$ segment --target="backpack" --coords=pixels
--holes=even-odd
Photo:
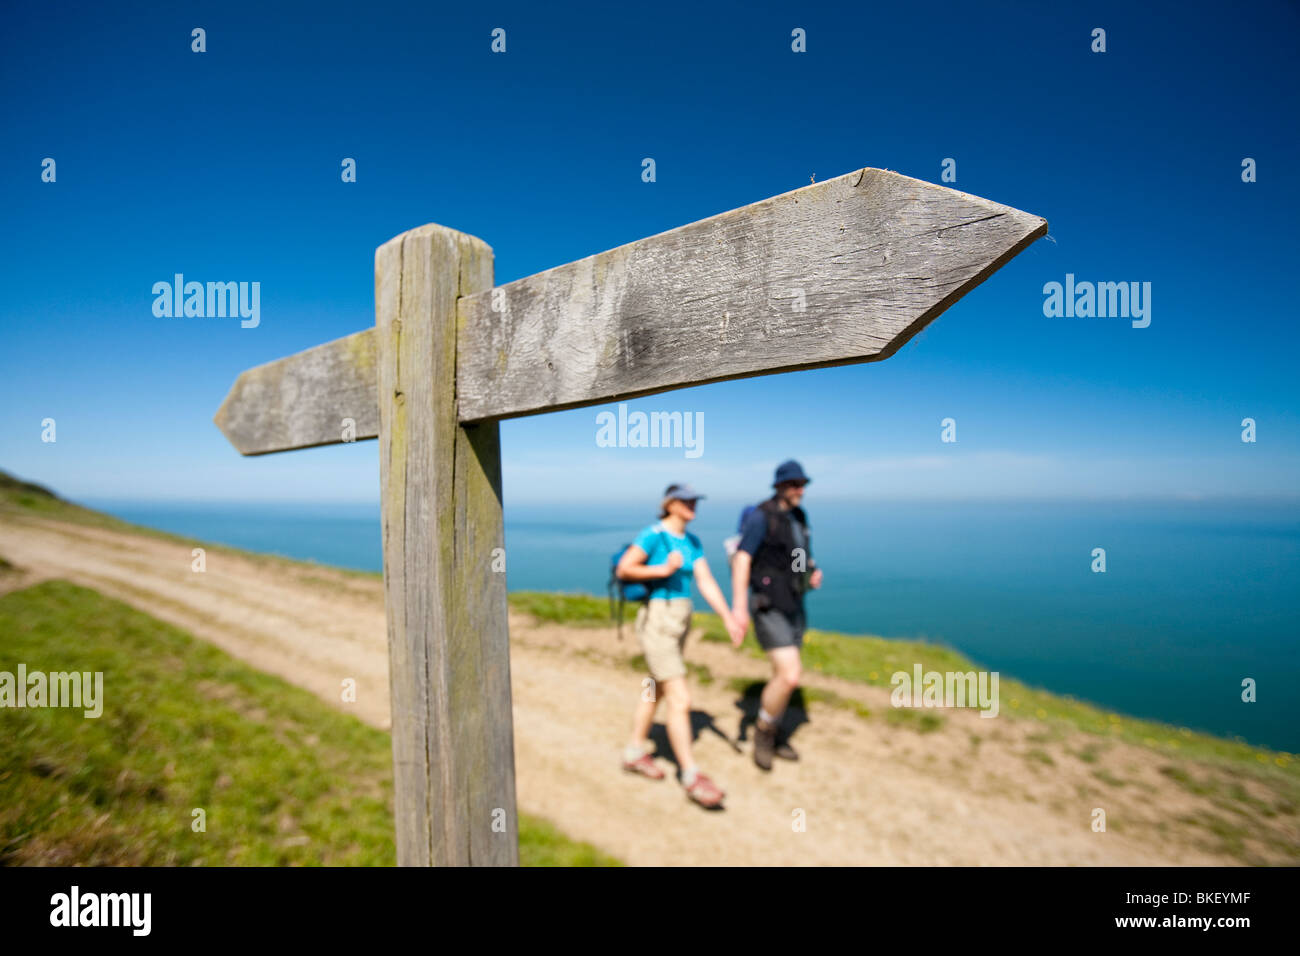
[[[752,583],[755,565],[751,565],[751,592],[757,596],[756,605],[760,608],[775,606],[787,611],[795,611],[795,606],[792,602],[806,590],[806,573],[793,583],[795,598],[785,594],[778,589],[774,603],[771,591],[761,590]],[[765,533],[764,542],[775,536],[774,515],[766,506],[771,499],[758,505],[748,505],[743,508],[740,517],[738,530],[742,530],[747,519],[756,511],[765,511],[767,518],[767,527]],[[723,540],[730,565],[734,566],[735,557],[743,534],[738,533]],[[802,516],[802,510],[798,509],[797,519],[806,524]],[[759,552],[754,555],[756,564],[763,551],[761,547]]]
[[[750,515],[758,509],[758,505],[747,505],[742,509],[737,528],[738,533],[724,539],[723,543],[729,564],[733,562],[735,554],[738,550],[742,536],[739,532],[743,531],[744,524]]]
[[[621,641],[625,606],[627,602],[648,602],[655,587],[660,586],[660,582],[648,581],[625,581],[617,577],[617,566],[622,557],[632,545],[628,543],[610,556],[609,577],[607,584],[611,616],[617,623],[618,637]],[[667,544],[671,551],[671,543]]]

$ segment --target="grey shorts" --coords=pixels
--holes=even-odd
[[[801,648],[806,627],[806,616],[801,610],[792,616],[775,609],[755,611],[753,598],[751,594],[750,610],[757,640],[761,648],[765,651],[780,647],[791,647]]]

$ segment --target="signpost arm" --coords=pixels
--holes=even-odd
[[[385,592],[389,643],[397,855],[399,865],[518,865],[518,852],[504,550],[498,424],[494,419],[463,427],[458,423],[455,399],[458,298],[493,286],[493,257],[490,247],[476,238],[431,224],[399,235],[376,250],[376,342]]]

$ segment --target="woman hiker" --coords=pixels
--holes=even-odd
[[[687,484],[674,484],[665,489],[658,522],[642,530],[617,563],[616,574],[621,580],[645,582],[651,594],[637,611],[635,628],[652,679],[635,710],[632,733],[622,759],[623,770],[658,780],[665,777],[648,753],[648,737],[659,701],[665,701],[667,733],[688,797],[706,808],[720,807],[725,793],[710,779],[698,770],[692,753],[691,704],[682,652],[692,619],[691,585],[694,578],[704,599],[722,619],[736,647],[745,633],[738,629],[725,598],[709,568],[698,538],[685,529],[695,516],[696,502],[703,497]]]

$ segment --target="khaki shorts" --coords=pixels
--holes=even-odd
[[[683,655],[683,648],[690,628],[693,609],[692,601],[688,596],[668,599],[652,599],[639,608],[636,616],[635,627],[651,676],[657,682],[685,676],[686,670]]]

